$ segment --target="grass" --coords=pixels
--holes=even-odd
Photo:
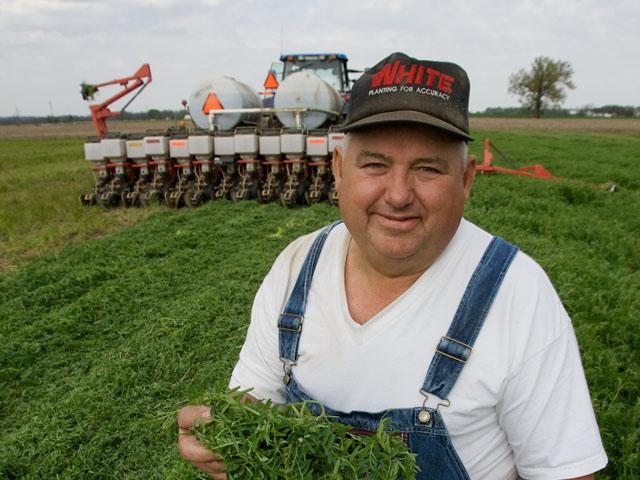
[[[147,217],[154,210],[136,209],[130,210],[120,209],[110,212],[85,208],[79,202],[80,193],[91,192],[93,182],[88,163],[83,159],[82,140],[78,139],[50,140],[18,139],[0,141],[0,271],[15,270],[31,259],[44,254],[54,253],[69,242],[82,242],[137,222]]]
[[[333,421],[313,402],[290,403],[284,407],[269,400],[265,402],[242,402],[243,397],[249,390],[228,390],[224,384],[212,390],[211,400],[205,403],[211,406],[211,423],[195,427],[196,438],[207,448],[224,458],[227,475],[232,479],[251,478],[269,480],[292,478],[303,480],[359,480],[365,478],[369,480],[413,480],[418,469],[414,454],[409,451],[402,439],[388,432],[390,418],[382,418],[374,435],[353,435],[349,425]]]
[[[102,211],[82,208],[77,220],[62,208],[31,214],[38,202],[25,205],[43,159],[53,158],[51,179],[37,184],[42,191],[55,191],[59,202],[75,208],[78,194],[90,185],[78,142],[58,140],[45,142],[0,142],[2,233],[13,248],[7,258],[19,260],[0,275],[0,478],[196,478],[194,470],[179,459],[174,444],[173,412],[181,405],[207,396],[216,381],[228,378],[242,343],[254,293],[278,252],[292,239],[338,218],[338,211],[327,204],[287,211],[275,205],[212,203],[193,211]],[[478,177],[466,215],[469,219],[515,243],[539,261],[549,273],[574,321],[593,400],[610,463],[599,479],[634,479],[640,477],[640,292],[640,163],[640,138],[626,135],[558,134],[523,132],[474,132],[478,140],[485,134],[520,164],[543,163],[553,174],[576,180],[572,182],[549,182],[505,176]],[[609,195],[590,186],[613,180],[620,184],[620,191]],[[35,258],[25,262],[20,239],[32,239]],[[59,230],[66,223],[76,233],[70,243]],[[66,163],[77,166],[66,185],[64,167]],[[4,213],[4,198],[13,198],[11,217]],[[475,142],[471,151],[480,154],[481,142]],[[32,227],[23,217],[40,218]],[[121,218],[139,212],[142,218]],[[20,176],[9,183],[8,174]],[[130,226],[115,232],[119,224]]]
[[[0,471],[9,477],[44,477],[85,478],[90,474],[96,478],[166,478],[168,471],[185,469],[174,453],[175,432],[161,429],[160,414],[174,411],[180,404],[206,393],[214,381],[228,376],[243,338],[252,297],[278,251],[292,238],[336,218],[336,211],[328,206],[288,212],[275,205],[234,204],[210,204],[196,211],[158,212],[144,223],[86,245],[71,245],[59,256],[38,259],[18,272],[2,277],[0,298],[2,387],[2,431],[8,433],[0,446]]]

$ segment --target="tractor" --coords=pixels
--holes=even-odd
[[[278,201],[285,207],[328,201],[334,204],[338,201],[331,170],[331,159],[334,147],[342,143],[344,135],[332,129],[344,119],[350,96],[350,73],[358,72],[347,68],[348,59],[344,54],[325,53],[321,54],[287,54],[271,65],[263,85],[264,90],[258,94],[245,84],[230,77],[215,77],[199,85],[192,93],[187,104],[189,116],[196,128],[126,135],[107,133],[106,119],[121,112],[111,112],[107,106],[125,95],[140,88],[128,105],[151,80],[150,67],[145,64],[132,76],[95,85],[82,84],[83,98],[90,99],[101,87],[119,84],[123,90],[104,102],[90,107],[97,135],[85,142],[85,158],[93,164],[96,179],[93,192],[82,196],[83,204],[97,203],[106,208],[118,205],[135,206],[160,202],[172,207],[195,207],[208,200],[227,199],[234,201],[256,199],[262,203]]]

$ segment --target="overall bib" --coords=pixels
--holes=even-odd
[[[420,470],[415,479],[468,480],[468,475],[451,442],[448,431],[437,408],[426,407],[426,399],[431,393],[446,402],[441,406],[449,406],[447,398],[471,353],[475,341],[510,264],[517,252],[517,248],[495,236],[484,253],[467,286],[447,333],[439,342],[420,391],[425,398],[423,405],[412,408],[392,409],[376,413],[355,411],[344,413],[311,402],[308,406],[315,414],[320,414],[323,407],[326,414],[337,417],[339,422],[352,426],[355,430],[376,431],[382,417],[390,419],[388,429],[399,433],[411,451],[415,454]],[[340,221],[326,227],[315,240],[306,257],[296,282],[278,322],[279,334],[279,354],[284,366],[285,373],[283,379],[286,389],[288,403],[312,400],[298,385],[290,368],[295,365],[298,357],[298,349],[308,294],[315,268],[324,244],[331,231]]]

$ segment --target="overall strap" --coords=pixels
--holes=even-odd
[[[279,337],[279,353],[281,361],[291,364],[297,360],[298,349],[308,294],[314,272],[324,244],[331,230],[343,221],[337,221],[323,229],[314,241],[305,259],[293,289],[281,314],[278,321]]]
[[[441,338],[427,373],[422,389],[423,394],[431,393],[442,399],[447,399],[473,349],[472,348],[507,271],[518,250],[517,248],[498,237],[494,237],[484,253],[468,284],[446,336]]]

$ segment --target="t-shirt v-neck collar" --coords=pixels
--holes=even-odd
[[[405,314],[408,310],[412,308],[415,302],[422,301],[428,296],[436,294],[437,279],[447,267],[463,244],[463,226],[464,220],[462,220],[454,236],[445,250],[431,266],[403,293],[364,324],[357,323],[350,315],[346,294],[345,279],[345,268],[348,249],[352,237],[344,225],[338,252],[338,261],[334,263],[337,270],[334,278],[339,279],[336,286],[342,313],[342,324],[349,335],[356,344],[363,344],[368,337],[376,336],[401,321],[408,321]],[[421,295],[414,294],[420,290]]]

